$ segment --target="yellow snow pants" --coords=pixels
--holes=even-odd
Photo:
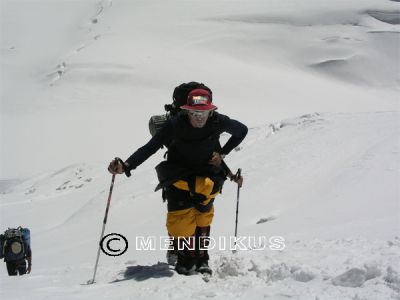
[[[203,196],[204,200],[202,201],[196,206],[180,210],[172,211],[168,211],[166,225],[169,235],[175,237],[189,237],[195,234],[196,227],[208,227],[212,222],[214,214],[214,208],[211,201],[214,201],[215,197],[220,193],[220,190],[216,191],[213,191],[214,187],[214,182],[208,177],[197,176],[195,180],[195,193]],[[172,185],[180,190],[187,191],[193,196],[190,192],[189,183],[183,180],[179,180]],[[207,205],[210,206],[208,209]]]

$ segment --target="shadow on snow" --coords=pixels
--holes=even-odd
[[[112,283],[128,280],[132,279],[138,281],[142,281],[147,280],[151,278],[158,278],[171,277],[175,274],[170,268],[170,266],[166,263],[159,262],[151,266],[144,266],[140,265],[134,266],[128,266],[123,273],[123,279],[117,279],[111,282]]]

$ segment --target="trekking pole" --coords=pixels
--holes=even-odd
[[[88,284],[92,284],[95,282],[95,278],[98,264],[100,255],[100,243],[103,238],[106,224],[107,223],[108,213],[110,205],[111,199],[114,183],[115,178],[115,174],[113,174],[109,192],[109,194],[106,208],[105,215],[103,222],[102,232],[101,233],[98,251],[94,270],[93,279],[88,281]]]
[[[237,195],[236,212],[235,230],[235,240],[234,244],[235,250],[233,251],[235,254],[236,250],[236,246],[237,234],[238,221],[239,203],[240,190],[241,186],[240,182],[238,182]],[[235,175],[235,177],[238,179],[240,179],[241,175],[241,169],[240,167]]]

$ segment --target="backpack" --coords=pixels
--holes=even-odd
[[[4,258],[6,262],[7,261],[14,261],[19,260],[25,258],[26,251],[28,250],[27,247],[30,247],[30,230],[27,228],[17,227],[19,228],[8,228],[4,233],[0,235],[0,258]]]
[[[163,126],[168,119],[176,115],[181,111],[180,107],[186,104],[188,95],[192,90],[202,88],[200,89],[205,89],[209,91],[212,96],[211,89],[202,83],[191,81],[193,82],[183,83],[176,87],[175,88],[172,96],[173,100],[172,104],[168,104],[164,105],[164,110],[165,108],[166,113],[162,115],[155,115],[150,117],[149,124],[149,131],[153,137],[157,131]]]

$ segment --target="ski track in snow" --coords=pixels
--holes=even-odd
[[[97,11],[90,19],[89,25],[87,25],[84,27],[88,35],[90,35],[90,39],[80,45],[69,54],[65,56],[64,60],[56,66],[55,70],[49,74],[47,76],[49,80],[49,85],[52,86],[56,84],[65,74],[71,71],[71,66],[69,62],[71,59],[81,51],[90,46],[101,38],[105,34],[93,34],[94,28],[100,21],[99,21],[106,10],[111,8],[113,4],[113,0],[101,0],[97,5]],[[72,71],[77,67],[72,66]]]

